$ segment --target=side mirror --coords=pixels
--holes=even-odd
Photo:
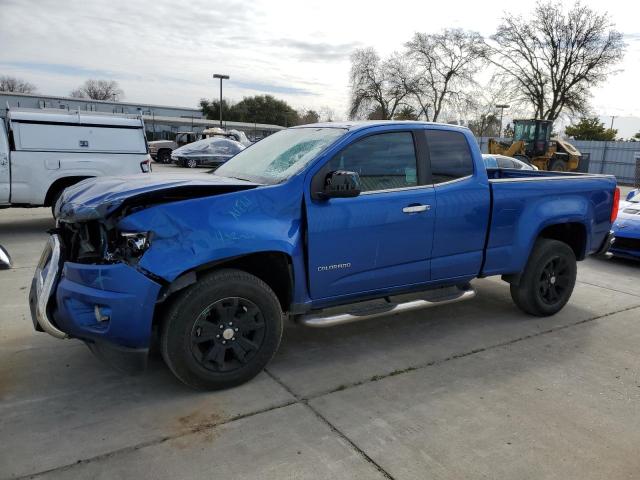
[[[640,189],[636,189],[629,192],[626,197],[626,201],[630,201],[635,195],[640,194]]]
[[[359,176],[357,172],[339,170],[328,173],[325,179],[324,187],[321,196],[325,198],[348,198],[358,196],[361,192],[361,184]]]
[[[12,267],[11,258],[8,252],[0,244],[0,270],[13,268]]]

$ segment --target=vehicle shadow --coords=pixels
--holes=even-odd
[[[428,309],[421,311],[324,329],[311,329],[299,326],[287,328],[278,354],[268,369],[298,395],[306,397],[341,389],[351,385],[439,363],[517,342],[598,316],[615,308],[589,302],[588,298],[596,287],[585,287],[561,312],[551,317],[533,317],[520,312],[511,301],[507,285],[496,281],[477,281],[478,297],[467,302]],[[589,323],[572,330],[577,342],[588,341]],[[633,302],[634,298],[630,297],[626,301]],[[640,297],[636,303],[640,305]]]

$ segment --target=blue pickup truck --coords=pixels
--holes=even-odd
[[[37,268],[29,297],[35,328],[61,338],[80,338],[98,355],[124,370],[143,368],[152,339],[157,334],[163,359],[182,382],[199,389],[225,388],[245,382],[261,371],[277,351],[286,318],[310,327],[324,327],[468,299],[475,293],[469,282],[474,278],[501,275],[509,284],[514,303],[527,314],[545,316],[558,312],[568,301],[576,281],[576,261],[608,249],[619,196],[613,176],[486,168],[474,137],[465,127],[417,122],[321,123],[282,130],[241,152],[213,173],[98,178],[83,181],[67,189],[55,207],[57,222]]]

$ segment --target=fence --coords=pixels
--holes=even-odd
[[[616,141],[612,142],[598,141],[570,141],[583,154],[583,158],[588,165],[588,173],[602,173],[615,175],[619,183],[640,187],[640,142],[622,142]],[[488,137],[482,137],[477,139],[479,145],[483,153],[487,152]],[[506,142],[510,142],[512,139],[501,139]]]

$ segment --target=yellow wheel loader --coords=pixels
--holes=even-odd
[[[565,171],[574,171],[578,169],[581,153],[571,144],[558,138],[550,139],[553,122],[548,120],[514,120],[514,135],[512,143],[504,143],[490,138],[487,151],[491,154],[498,154],[518,158],[535,166],[542,170]]]

